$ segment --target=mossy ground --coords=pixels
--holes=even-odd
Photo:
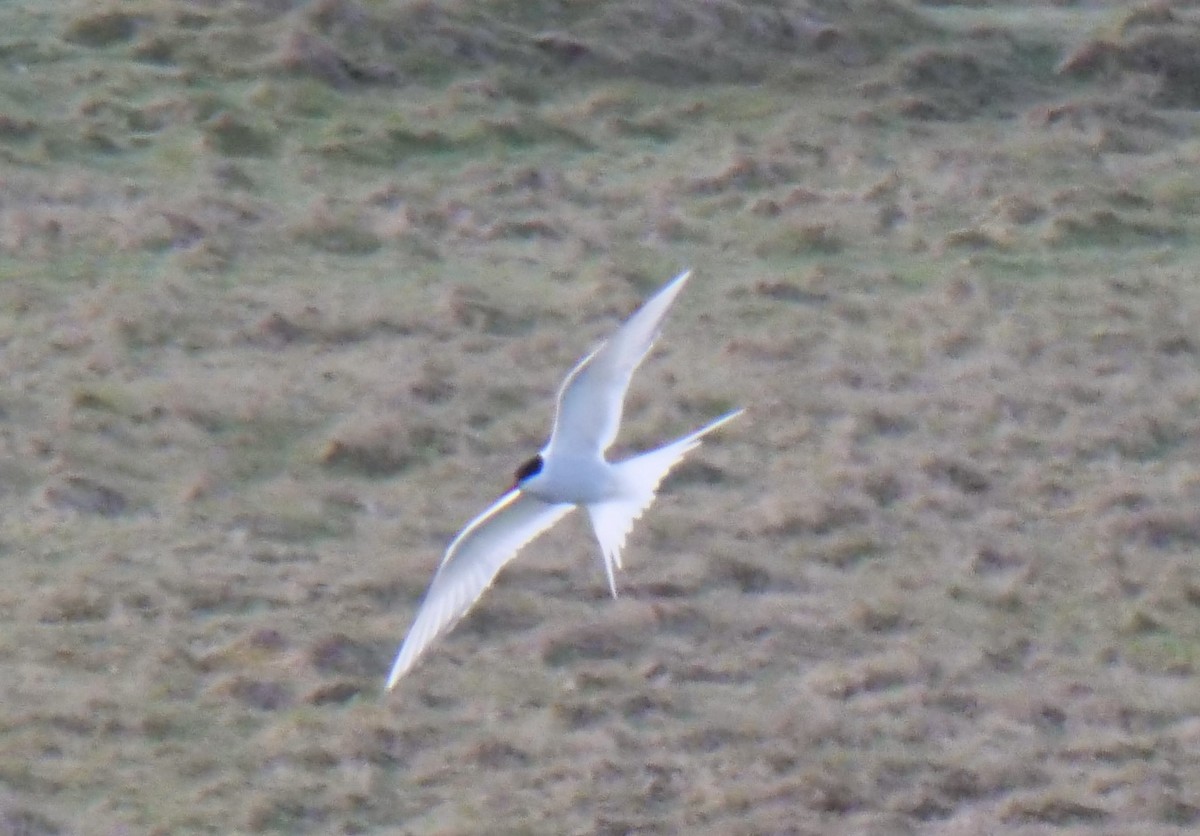
[[[1183,4],[780,2],[83,2],[0,4],[0,563],[0,833],[881,833],[1183,832],[1200,822],[1200,372],[1198,15]],[[698,271],[631,392],[621,444],[632,450],[678,435],[734,404],[749,410],[678,472],[630,540],[619,601],[610,600],[587,525],[573,519],[528,550],[468,617],[391,696],[380,694],[386,668],[450,536],[494,497],[547,431],[554,391],[568,367],[659,284],[687,265]]]

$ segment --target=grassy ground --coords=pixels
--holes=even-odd
[[[797,2],[134,2],[65,2],[0,4],[0,554],[0,834],[135,833],[1180,833],[1200,824],[1200,336],[1200,288],[1194,275],[1200,219],[1200,14],[1184,4]],[[543,440],[560,376],[617,320],[684,265],[698,271],[631,394],[621,443],[634,450],[680,434],[734,404],[750,409],[676,475],[628,545],[621,599],[611,602],[587,525],[573,519],[535,545],[393,695],[381,696],[382,678],[446,543]]]

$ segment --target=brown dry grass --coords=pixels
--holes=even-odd
[[[7,74],[0,84],[0,562],[0,833],[20,833],[1177,833],[1200,822],[1200,511],[1200,295],[1193,268],[1200,202],[1194,92],[1197,14],[1183,5],[831,2],[380,3],[80,2],[0,9]],[[622,445],[645,448],[738,403],[750,410],[679,472],[631,540],[619,601],[610,601],[589,531],[573,519],[522,555],[468,619],[388,698],[381,678],[449,537],[497,493],[546,429],[554,389],[570,363],[683,264],[699,271],[631,394]]]

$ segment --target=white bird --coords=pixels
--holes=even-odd
[[[621,550],[634,522],[654,500],[657,488],[669,471],[701,442],[702,437],[741,414],[741,409],[728,413],[692,433],[655,450],[612,464],[603,457],[618,433],[625,395],[633,374],[656,341],[666,313],[692,272],[686,271],[666,285],[570,372],[557,395],[557,415],[550,438],[539,454],[517,469],[514,486],[461,531],[448,547],[393,665],[385,687],[390,690],[433,642],[467,613],[500,571],[528,543],[554,525],[578,505],[586,508],[602,551],[610,592],[617,597],[613,568],[621,568]]]

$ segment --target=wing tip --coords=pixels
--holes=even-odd
[[[670,297],[672,301],[681,291],[693,274],[693,271],[691,267],[685,269],[677,275],[663,287],[662,294]]]
[[[394,662],[387,679],[384,688],[384,694],[388,693],[392,691],[399,681],[412,666],[414,660],[405,658],[402,648],[401,653]]]
[[[742,415],[747,411],[747,407],[739,407],[709,422],[685,438],[697,441],[709,433],[719,428]]]

